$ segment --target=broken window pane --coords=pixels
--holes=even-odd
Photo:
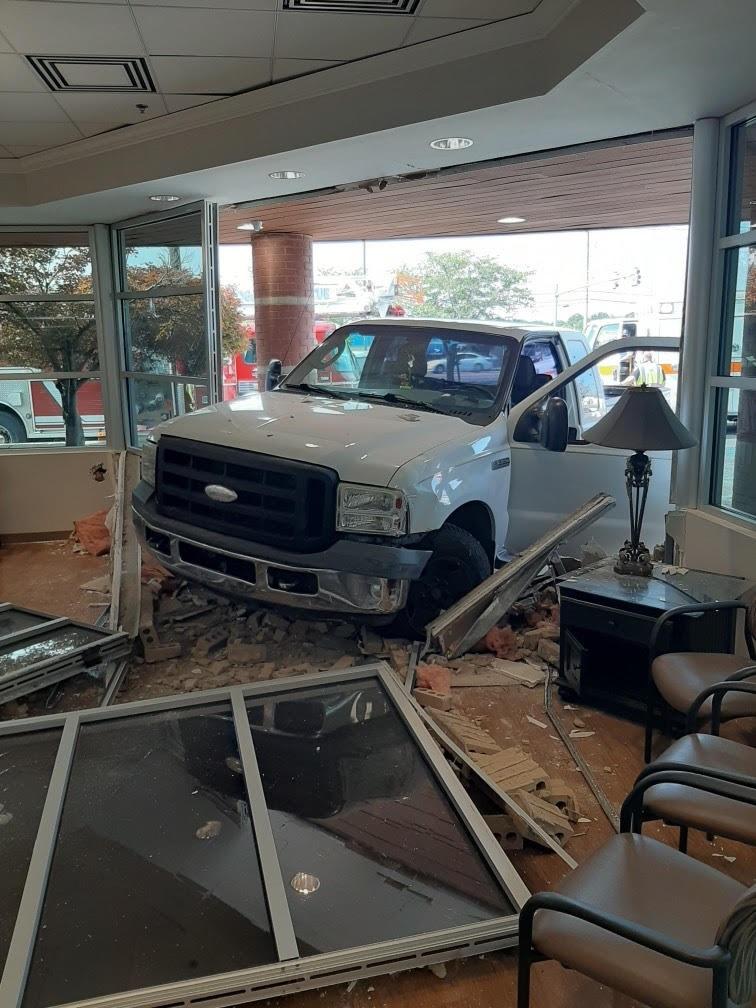
[[[244,780],[240,769],[229,704],[217,704],[84,724],[80,731],[23,1007],[40,1008],[153,985],[191,979],[278,961],[262,887]]]
[[[0,647],[0,681],[26,667],[53,658],[60,658],[77,649],[93,642],[102,640],[104,635],[102,630],[72,625],[49,631],[42,628],[38,635]]]
[[[59,728],[3,738],[0,744],[0,869],[0,975],[3,969],[21,898],[61,733]]]
[[[485,921],[514,913],[433,775],[418,746],[377,680],[311,688],[248,702],[249,719],[300,955],[345,949]]]
[[[43,624],[49,621],[50,617],[46,616],[39,616],[22,610],[10,609],[0,610],[0,637],[5,635],[14,634]]]

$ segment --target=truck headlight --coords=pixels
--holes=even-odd
[[[397,537],[405,533],[407,529],[408,507],[406,497],[402,491],[384,488],[342,483],[338,488],[336,527],[338,531],[370,533]]]
[[[141,470],[141,479],[149,485],[154,488],[156,484],[156,463],[158,443],[160,435],[153,433],[147,437],[142,447]]]

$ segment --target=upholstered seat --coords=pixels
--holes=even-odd
[[[756,779],[756,749],[721,737],[707,734],[690,734],[673,741],[668,748],[648,765],[641,776],[645,776],[663,769],[683,769],[725,778],[742,777]]]
[[[748,659],[734,655],[696,652],[663,654],[654,660],[652,666],[652,678],[660,695],[675,711],[686,712],[698,695],[706,688],[728,678],[739,670],[752,664]],[[747,716],[756,716],[756,697],[740,694],[729,694],[722,702],[722,719]],[[706,720],[711,714],[712,701],[710,697],[702,706],[699,713],[700,720]]]
[[[702,794],[699,790],[673,783],[658,783],[649,788],[643,796],[644,819],[660,819],[670,825],[693,829],[749,844],[756,844],[756,807],[716,794]]]
[[[627,833],[615,836],[555,888],[557,893],[702,952],[716,945],[718,930],[745,892],[745,887],[723,874],[651,838]],[[553,959],[653,1008],[712,1008],[712,970],[685,964],[597,926],[560,912],[541,908],[534,913],[532,947],[544,957]]]

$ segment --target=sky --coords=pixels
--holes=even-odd
[[[397,269],[416,266],[426,251],[468,250],[474,254],[492,256],[504,264],[532,272],[530,284],[535,302],[533,309],[521,311],[520,318],[550,323],[585,311],[588,285],[588,315],[601,311],[613,315],[655,313],[661,303],[679,317],[684,293],[688,228],[684,225],[549,233],[357,242],[316,242],[314,246],[314,269],[316,281],[323,271],[338,273],[364,269],[377,286],[383,286]],[[251,249],[249,245],[220,246],[220,282],[234,285],[251,299]],[[636,283],[635,270],[640,271],[640,283]]]

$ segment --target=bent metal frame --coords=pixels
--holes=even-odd
[[[62,731],[0,983],[0,1004],[5,1008],[21,1008],[38,931],[80,725],[224,702],[230,704],[247,792],[267,905],[279,962],[221,974],[69,1002],[66,1008],[210,1008],[218,1008],[424,966],[517,945],[518,913],[530,893],[489,830],[384,661],[347,670],[123,704],[115,707],[52,715],[0,724],[0,745],[6,737],[60,727]],[[246,701],[314,687],[347,685],[378,680],[442,791],[502,893],[516,910],[509,916],[356,948],[301,957],[297,945],[247,713]]]

